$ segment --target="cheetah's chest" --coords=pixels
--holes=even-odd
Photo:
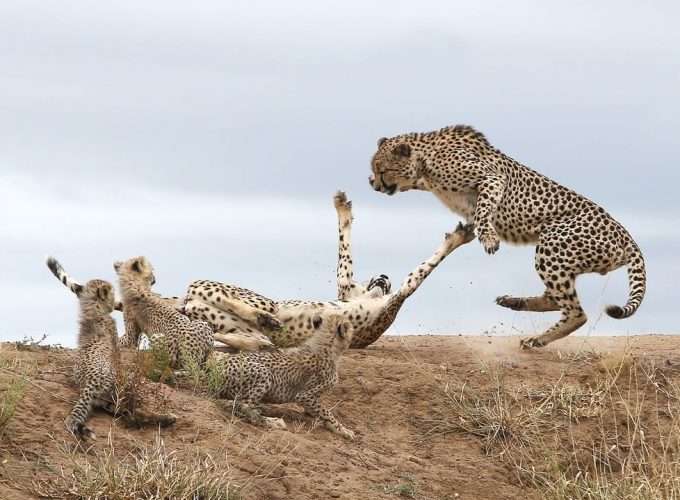
[[[455,213],[465,218],[466,222],[470,223],[473,222],[474,215],[477,199],[477,191],[467,191],[463,192],[459,191],[447,191],[440,189],[436,189],[432,191],[442,203]]]

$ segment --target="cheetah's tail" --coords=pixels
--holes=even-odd
[[[83,287],[82,285],[71,278],[65,271],[61,265],[54,257],[48,256],[46,263],[48,267],[57,279],[60,281],[75,294],[79,296],[82,291]]]
[[[611,305],[606,308],[606,313],[610,316],[617,319],[623,319],[632,316],[639,307],[644,297],[646,289],[646,274],[644,258],[638,246],[633,241],[628,262],[629,292],[629,299],[624,307]]]

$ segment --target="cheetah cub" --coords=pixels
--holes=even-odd
[[[114,309],[114,300],[113,289],[110,283],[95,279],[87,282],[77,294],[80,304],[80,326],[78,340],[78,357],[75,367],[75,378],[80,388],[80,397],[65,422],[67,429],[75,435],[87,438],[95,438],[94,432],[85,425],[93,408],[101,408],[110,413],[115,413],[114,396],[116,373],[120,363],[115,322],[110,315]]]
[[[323,320],[319,317],[315,321],[318,327],[314,335],[299,347],[230,354],[216,353],[215,361],[222,385],[214,392],[217,397],[233,400],[236,413],[251,423],[272,428],[286,428],[282,419],[263,417],[256,407],[257,403],[283,403],[294,402],[300,404],[308,415],[319,418],[329,430],[347,439],[354,439],[354,433],[342,425],[320,401],[321,396],[338,382],[337,363],[342,354],[350,345],[353,333],[352,325],[340,315],[332,315]]]
[[[207,323],[189,319],[167,301],[150,290],[155,281],[152,265],[145,257],[141,256],[122,262],[114,262],[114,268],[119,277],[119,282],[123,300],[123,309],[125,314],[126,336],[137,338],[142,331],[149,336],[152,346],[165,349],[169,357],[171,367],[178,369],[191,359],[202,365],[213,348],[213,331]]]
[[[57,260],[50,256],[47,261],[47,265],[54,275],[78,297],[80,304],[80,312],[78,344],[78,354],[74,372],[75,378],[80,388],[79,399],[65,421],[66,428],[78,438],[96,438],[95,433],[85,425],[93,409],[100,408],[113,415],[122,415],[128,424],[139,425],[143,423],[165,426],[175,423],[175,417],[170,414],[155,413],[146,409],[131,409],[119,407],[117,403],[121,395],[117,389],[116,382],[121,370],[121,362],[115,321],[111,316],[116,304],[112,285],[106,281],[95,279],[89,281],[83,285],[69,277]],[[144,391],[139,387],[139,395]]]

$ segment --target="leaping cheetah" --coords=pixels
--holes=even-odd
[[[604,274],[628,264],[630,292],[626,306],[607,306],[606,313],[615,319],[627,318],[637,310],[644,297],[646,285],[645,265],[642,252],[627,231],[602,208],[587,198],[530,169],[493,147],[481,133],[468,126],[455,126],[428,133],[413,133],[380,139],[371,163],[372,174],[368,181],[375,190],[388,194],[415,189],[430,191],[453,211],[475,225],[478,237],[487,253],[492,254],[498,250],[501,239],[512,243],[536,245],[535,267],[546,288],[542,295],[534,297],[498,297],[497,304],[516,310],[533,311],[562,311],[561,319],[540,336],[521,340],[522,348],[541,347],[570,334],[586,322],[586,315],[581,306],[575,288],[576,277],[587,272]]]

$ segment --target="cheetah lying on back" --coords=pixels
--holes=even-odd
[[[114,262],[114,268],[119,277],[125,320],[126,335],[129,343],[135,345],[140,333],[143,332],[149,336],[152,347],[166,350],[169,357],[171,368],[181,368],[189,359],[201,365],[213,349],[213,332],[209,325],[202,321],[193,321],[181,313],[171,304],[172,300],[164,299],[151,291],[151,285],[155,283],[153,269],[149,261],[144,257],[136,257],[123,262]]]
[[[364,285],[354,280],[351,247],[352,208],[344,193],[338,192],[334,199],[339,229],[339,248],[337,272],[338,300],[321,302],[292,300],[278,302],[244,288],[212,281],[202,280],[190,283],[185,300],[185,313],[191,318],[208,322],[215,332],[215,339],[239,349],[250,349],[273,344],[280,347],[299,345],[313,334],[316,327],[315,318],[325,319],[331,315],[340,314],[351,323],[354,331],[351,348],[363,348],[376,341],[391,325],[404,302],[420,285],[431,272],[457,247],[474,239],[472,227],[459,225],[453,233],[446,234],[443,242],[432,256],[410,273],[396,292],[392,292],[389,279],[384,274],[374,278]],[[245,336],[250,336],[247,341],[243,340]]]
[[[513,243],[536,244],[535,267],[546,288],[540,297],[498,297],[497,304],[516,310],[533,311],[562,311],[561,319],[540,336],[522,340],[522,347],[540,347],[566,336],[584,324],[587,318],[579,302],[575,287],[576,276],[586,273],[605,274],[627,264],[631,292],[625,307],[609,306],[606,310],[609,315],[619,319],[631,316],[638,308],[644,298],[646,283],[645,264],[641,251],[628,232],[603,209],[588,199],[517,162],[492,146],[482,134],[468,126],[455,126],[428,133],[415,133],[380,139],[372,161],[372,175],[369,180],[374,189],[387,194],[414,189],[430,191],[452,210],[474,224],[480,241],[489,255],[497,252],[501,239]]]
[[[47,262],[48,267],[62,283],[75,293],[80,303],[80,326],[78,340],[78,353],[75,368],[75,378],[80,388],[80,397],[65,422],[67,429],[77,437],[96,438],[94,432],[85,425],[93,408],[100,408],[114,415],[121,415],[128,424],[158,424],[165,426],[174,423],[175,419],[173,415],[152,412],[148,407],[154,398],[153,393],[159,391],[157,387],[150,391],[148,387],[157,385],[150,382],[142,382],[141,386],[134,388],[137,392],[135,401],[123,403],[120,399],[127,396],[126,388],[120,384],[121,364],[115,320],[110,316],[115,306],[113,287],[106,281],[94,279],[83,285],[71,279],[56,260],[50,257]],[[143,407],[134,407],[140,403]],[[147,397],[140,397],[145,393]]]
[[[294,402],[302,405],[308,415],[319,418],[328,429],[348,439],[354,439],[354,433],[340,424],[330,411],[321,404],[320,397],[338,382],[337,363],[343,352],[349,347],[352,336],[352,324],[343,319],[342,315],[332,315],[323,320],[318,317],[314,322],[317,326],[314,334],[299,347],[233,354],[215,353],[215,367],[222,383],[215,391],[215,397],[233,400],[235,412],[253,424],[274,427],[286,427],[282,420],[263,417],[255,406],[259,403],[283,403]]]

